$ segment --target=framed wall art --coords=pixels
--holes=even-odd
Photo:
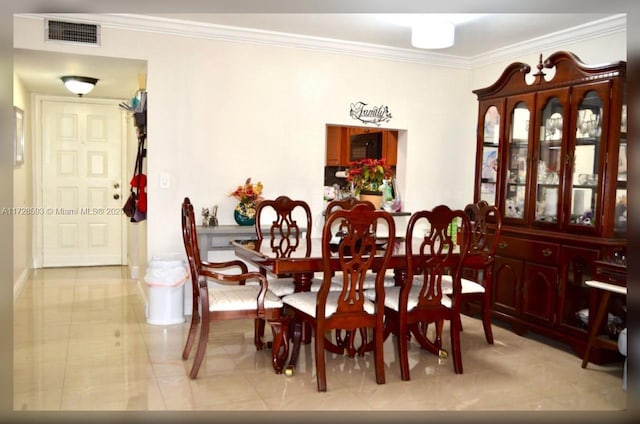
[[[25,151],[24,146],[24,111],[19,108],[14,106],[15,119],[14,126],[14,165],[19,166],[24,163],[24,155]]]

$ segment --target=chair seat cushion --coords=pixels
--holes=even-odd
[[[280,278],[268,278],[268,286],[270,291],[279,297],[283,297],[289,294],[294,293],[295,287],[292,277],[284,277]]]
[[[310,292],[316,293],[319,291],[322,284],[323,280],[319,278],[314,278],[312,281],[311,287],[310,288]],[[342,285],[334,282],[332,281],[331,285],[329,290],[332,291],[341,290]]]
[[[295,285],[293,281],[293,277],[279,277],[275,278],[268,278],[268,286],[270,291],[279,297],[283,297],[290,294],[294,293],[295,289]],[[323,280],[317,278],[313,278],[311,284],[310,291],[313,291],[317,292]],[[255,282],[247,282],[247,285],[259,285]]]
[[[368,273],[365,277],[363,284],[363,289],[366,290],[375,288],[375,284],[376,274]],[[342,272],[338,271],[333,278],[334,284],[333,282],[331,290],[341,290],[342,286]],[[390,274],[385,274],[384,283],[384,287],[391,287],[395,286],[395,277]]]
[[[286,296],[282,299],[283,303],[301,311],[309,316],[316,317],[316,306],[317,292],[302,292],[300,293],[296,293]],[[338,300],[340,292],[334,291],[330,291],[328,295],[325,310],[325,317],[328,317],[336,312]],[[367,313],[372,314],[375,312],[375,304],[370,300],[365,298],[364,305],[364,309]]]
[[[399,310],[399,296],[401,287],[397,286],[392,286],[394,287],[385,288],[385,307],[397,311]],[[407,309],[410,310],[416,307],[421,286],[414,283],[411,288],[408,299],[407,305]],[[447,296],[443,296],[440,303],[449,309],[452,305],[451,299]],[[375,289],[370,289],[365,291],[365,297],[373,301],[375,300]]]
[[[482,285],[474,281],[463,278],[461,278],[461,294],[474,293],[484,293],[486,289]],[[443,293],[447,294],[451,294],[453,291],[453,286],[452,277],[449,275],[444,275],[442,278],[442,287]]]
[[[246,285],[244,286],[237,286],[217,287],[209,290],[209,311],[231,311],[252,310],[257,309],[257,298],[260,288],[256,285]],[[280,298],[270,291],[267,291],[265,298],[264,305],[266,309],[282,308],[283,304]]]

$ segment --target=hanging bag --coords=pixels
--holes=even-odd
[[[130,194],[130,195],[125,203],[123,207],[123,210],[126,216],[130,218],[134,215],[135,211],[135,194],[132,190]]]
[[[124,205],[123,210],[126,216],[129,217],[131,222],[139,222],[146,219],[147,204],[146,193],[146,175],[142,173],[143,163],[143,159],[145,154],[144,145],[146,136],[143,134],[139,136],[138,150],[134,167],[134,174],[130,183],[130,195]]]

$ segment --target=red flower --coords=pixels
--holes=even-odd
[[[367,158],[360,160],[351,162],[348,169],[347,176],[347,181],[352,182],[355,190],[355,194],[358,194],[362,191],[377,191],[382,184],[383,180],[393,178],[393,169],[388,165],[384,159],[375,159]]]

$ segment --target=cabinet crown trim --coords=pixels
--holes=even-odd
[[[618,76],[626,77],[626,62],[622,61],[601,65],[590,66],[582,62],[578,56],[573,53],[565,51],[557,51],[543,61],[541,55],[537,67],[537,72],[532,75],[536,78],[532,84],[527,83],[526,77],[531,71],[531,66],[522,62],[515,62],[509,65],[495,83],[487,87],[471,91],[480,99],[531,92],[544,89],[575,85],[577,83],[593,80],[607,79]],[[555,68],[555,73],[552,78],[547,81],[544,77],[550,73],[543,70]]]

